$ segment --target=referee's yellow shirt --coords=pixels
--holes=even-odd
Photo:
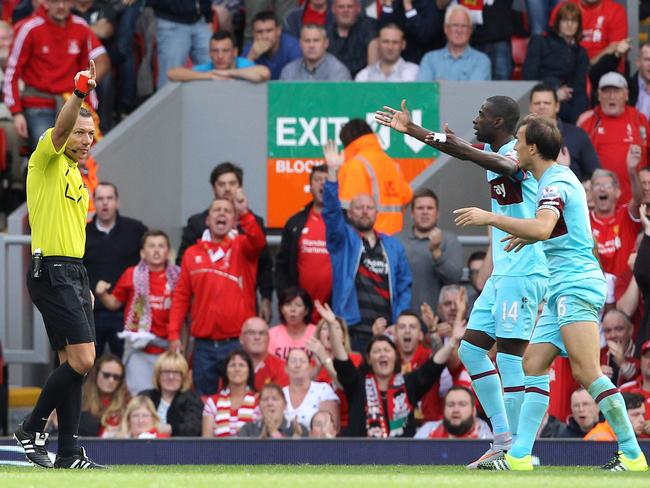
[[[64,154],[66,144],[56,152],[52,140],[52,129],[48,129],[43,135],[29,160],[27,179],[27,202],[32,239],[32,252],[40,247],[44,256],[62,256],[80,258],[84,256],[86,235],[85,231],[89,200],[89,194],[83,183],[77,163]]]

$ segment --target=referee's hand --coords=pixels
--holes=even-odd
[[[89,69],[85,71],[78,72],[75,76],[74,80],[75,82],[76,87],[80,77],[80,76],[84,76],[88,78],[88,86],[89,90],[96,89],[96,72],[94,60],[90,60],[89,65]]]

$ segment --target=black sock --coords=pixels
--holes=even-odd
[[[77,442],[77,437],[79,426],[82,402],[82,395],[83,377],[79,377],[75,383],[70,388],[67,395],[59,404],[56,409],[58,418],[58,456],[69,456],[76,453],[78,447]]]
[[[67,397],[70,387],[78,381],[83,381],[84,376],[78,373],[70,366],[67,361],[54,370],[48,378],[45,384],[29,419],[23,426],[24,430],[28,432],[43,432],[48,418],[51,413],[58,405],[62,401]]]

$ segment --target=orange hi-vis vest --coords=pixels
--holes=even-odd
[[[377,207],[378,213],[374,229],[385,234],[392,234],[402,231],[403,217],[402,210],[404,206],[408,205],[412,197],[412,190],[403,175],[398,164],[386,154],[381,147],[377,137],[374,133],[364,135],[356,139],[345,148],[345,162],[341,167],[338,178],[339,184],[339,196],[343,208],[348,209],[352,199],[358,195],[367,194],[374,197]]]

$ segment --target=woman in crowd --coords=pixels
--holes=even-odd
[[[444,369],[453,349],[457,347],[465,331],[464,324],[457,322],[454,326],[451,336],[445,345],[438,339],[437,349],[433,357],[411,373],[401,374],[401,361],[396,347],[390,339],[384,335],[374,336],[368,344],[364,364],[359,368],[355,367],[343,345],[343,336],[336,322],[336,318],[329,305],[316,302],[316,308],[323,318],[328,322],[331,342],[335,357],[334,366],[349,403],[349,425],[345,435],[356,437],[412,437],[415,432],[414,408],[439,378]]]
[[[160,420],[159,432],[175,436],[201,436],[203,404],[198,394],[190,389],[191,381],[188,365],[183,355],[177,352],[167,351],[159,356],[154,366],[153,379],[154,388],[140,393],[152,400]]]
[[[309,295],[304,289],[296,287],[289,287],[281,292],[278,297],[279,305],[279,312],[282,324],[271,328],[269,332],[269,353],[287,361],[289,351],[295,348],[306,349],[307,343],[316,331],[316,326],[309,323],[309,319],[312,315],[313,303]]]
[[[254,388],[254,369],[250,358],[247,353],[241,350],[237,350],[230,353],[225,362],[226,373],[223,377],[223,388],[215,395],[208,397],[203,411],[202,432],[202,437],[224,437],[237,436],[241,428],[247,423],[253,422],[257,415],[257,399]]]
[[[162,438],[170,437],[169,435],[160,431],[160,420],[153,403],[147,396],[139,395],[132,398],[127,406],[123,417],[118,435],[119,438],[141,439]]]
[[[285,418],[284,414],[287,404],[281,387],[273,383],[269,383],[264,385],[260,393],[259,404],[260,416],[259,420],[245,424],[239,432],[239,437],[272,438],[301,437],[306,437],[310,430],[304,425],[300,424],[295,418],[291,423]]]
[[[114,437],[118,431],[124,410],[129,402],[130,397],[124,377],[124,366],[120,358],[111,354],[106,354],[99,358],[84,382],[82,410],[79,429],[79,436],[85,436]]]
[[[283,388],[283,391],[287,405],[285,412],[285,416],[289,422],[297,418],[298,422],[304,425],[310,425],[312,416],[320,410],[330,411],[338,428],[339,422],[339,399],[332,388],[328,383],[312,381],[311,376],[312,367],[306,350],[294,348],[290,350],[287,362],[287,372],[289,379],[289,385]]]
[[[588,108],[588,101],[586,91],[587,74],[589,67],[589,59],[586,51],[579,43],[582,36],[582,20],[579,8],[575,3],[566,2],[558,11],[552,25],[546,34],[532,36],[527,49],[526,56],[523,66],[522,79],[527,80],[540,80],[555,88],[559,99],[561,103],[559,116],[564,122],[575,123],[579,115]]]
[[[329,327],[323,318],[318,323],[315,335],[311,338],[307,345],[308,349],[312,352],[312,359],[316,366],[312,370],[313,381],[329,383],[332,387],[339,398],[340,410],[340,423],[342,430],[348,427],[348,405],[346,396],[340,384],[337,379],[337,374],[333,364],[334,355],[331,344],[329,333]],[[342,334],[344,347],[355,367],[357,367],[361,364],[363,359],[361,355],[351,351],[350,341],[347,324],[344,319],[336,316],[337,324]]]

